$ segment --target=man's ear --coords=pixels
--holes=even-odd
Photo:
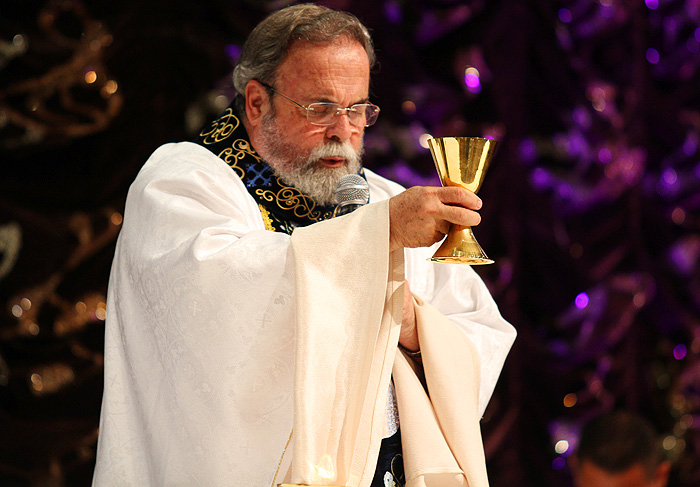
[[[246,110],[246,115],[250,124],[254,127],[257,127],[261,122],[263,117],[269,110],[270,99],[264,86],[257,81],[252,80],[247,83],[245,90]]]

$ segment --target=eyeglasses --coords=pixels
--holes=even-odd
[[[368,103],[355,104],[350,107],[343,107],[336,103],[326,102],[316,102],[305,106],[288,97],[266,83],[261,82],[259,83],[300,107],[305,109],[308,122],[315,125],[324,126],[332,125],[337,122],[343,111],[347,113],[350,123],[359,127],[367,127],[373,125],[377,120],[380,108],[374,104]]]

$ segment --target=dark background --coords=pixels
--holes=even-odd
[[[575,447],[581,423],[602,412],[620,408],[637,411],[653,422],[674,465],[673,486],[700,486],[700,264],[700,4],[694,0],[474,0],[338,0],[317,3],[352,11],[372,30],[380,64],[373,75],[372,100],[383,108],[378,123],[367,131],[367,166],[406,185],[437,184],[432,158],[421,143],[426,136],[470,135],[495,137],[502,142],[480,193],[485,205],[476,235],[496,264],[477,268],[519,335],[482,424],[492,487],[570,486],[567,459]],[[288,3],[273,1],[38,1],[3,0],[0,9],[0,486],[85,486],[91,481],[102,387],[102,348],[107,277],[128,186],[149,154],[162,143],[189,139],[234,96],[229,78],[242,42],[252,27],[269,12]]]

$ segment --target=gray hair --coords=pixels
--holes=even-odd
[[[371,68],[375,63],[376,59],[370,35],[366,27],[352,14],[309,3],[291,6],[272,13],[254,28],[242,48],[240,59],[233,72],[233,83],[238,94],[236,106],[240,114],[245,114],[245,87],[249,81],[256,80],[270,85],[274,84],[277,69],[285,58],[288,51],[294,42],[300,40],[321,44],[330,42],[341,36],[346,36],[360,43],[367,53]]]

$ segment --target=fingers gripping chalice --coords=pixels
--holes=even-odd
[[[444,137],[428,139],[428,142],[435,165],[443,186],[459,186],[475,193],[479,190],[498,144],[497,140],[475,137]],[[494,263],[488,257],[474,236],[470,227],[451,224],[446,238],[430,260],[434,262],[466,264],[476,265]]]

